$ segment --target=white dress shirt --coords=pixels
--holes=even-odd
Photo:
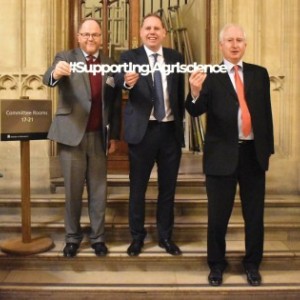
[[[162,82],[164,98],[164,102],[165,106],[166,116],[162,121],[163,122],[173,121],[174,119],[171,108],[169,98],[167,83],[167,78],[164,67],[165,63],[163,55],[162,47],[156,52],[154,52],[146,47],[145,45],[144,48],[146,52],[148,58],[149,64],[152,68],[154,65],[154,59],[153,54],[156,53],[158,54],[157,61],[157,63],[160,67],[162,78]],[[156,120],[154,116],[154,108],[153,108],[150,116],[150,120]],[[152,72],[152,76],[153,78],[153,74]]]

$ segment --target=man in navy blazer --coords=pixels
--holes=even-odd
[[[158,99],[154,85],[153,77],[151,73],[145,76],[136,72],[123,72],[116,75],[116,85],[129,91],[129,95],[124,114],[124,137],[129,146],[130,179],[129,219],[132,242],[127,251],[128,255],[133,256],[139,255],[142,249],[147,232],[144,226],[145,220],[145,195],[150,175],[155,163],[157,164],[158,184],[158,195],[156,219],[159,245],[172,255],[182,254],[179,248],[172,240],[172,234],[174,219],[174,200],[176,183],[181,155],[181,149],[184,140],[183,131],[184,101],[184,75],[177,73],[165,74],[163,66],[184,62],[181,54],[174,50],[162,47],[162,43],[166,35],[166,31],[160,17],[151,13],[144,18],[140,31],[143,46],[122,53],[120,64],[131,64],[142,66],[152,66],[156,64],[153,54],[158,54],[157,63],[161,68],[161,72],[163,91],[164,111],[162,120],[158,120],[154,115],[154,104]]]
[[[75,256],[83,238],[83,234],[80,223],[83,190],[86,182],[88,195],[88,208],[90,220],[90,231],[89,238],[96,255],[101,256],[106,255],[108,250],[105,244],[105,221],[107,169],[106,155],[107,151],[112,153],[115,149],[120,133],[121,109],[121,93],[114,86],[114,80],[111,75],[98,73],[94,74],[85,72],[81,73],[71,71],[71,64],[79,63],[92,68],[94,64],[112,64],[111,60],[100,52],[101,40],[101,28],[97,20],[89,18],[84,20],[80,25],[77,36],[79,47],[68,51],[61,52],[56,55],[52,66],[48,68],[44,76],[44,83],[51,87],[58,86],[59,92],[59,100],[56,113],[48,133],[48,138],[58,143],[58,152],[63,173],[66,198],[65,207],[65,215],[66,245],[63,250],[64,256],[69,257]]]
[[[264,230],[263,216],[264,212],[265,182],[265,173],[268,169],[269,159],[274,152],[273,129],[270,93],[270,83],[267,70],[259,66],[243,62],[242,58],[246,48],[246,37],[242,28],[238,25],[228,24],[220,31],[220,48],[224,58],[223,63],[228,71],[224,73],[215,73],[205,74],[197,71],[191,75],[190,80],[191,91],[187,97],[186,108],[191,115],[195,117],[205,113],[207,122],[204,149],[203,161],[208,200],[208,234],[207,241],[208,263],[211,270],[208,279],[210,284],[214,286],[221,285],[223,272],[227,264],[225,257],[226,245],[225,238],[238,183],[242,207],[242,211],[245,224],[245,244],[246,252],[243,262],[249,285],[261,285],[261,277],[259,269],[263,254]],[[250,133],[245,134],[243,127],[246,122],[239,104],[236,87],[234,66],[237,66],[239,76],[243,79],[245,97],[251,121]]]

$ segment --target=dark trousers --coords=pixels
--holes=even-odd
[[[226,245],[225,238],[228,224],[231,214],[233,208],[237,185],[239,184],[243,218],[245,225],[245,245],[246,253],[243,260],[244,267],[259,267],[263,254],[264,230],[264,223],[263,219],[264,211],[265,181],[265,171],[261,169],[257,161],[253,142],[242,144],[239,145],[239,161],[236,171],[231,176],[207,176],[206,180],[208,201],[208,235],[207,239],[208,263],[210,267],[217,265],[224,269],[227,264],[225,257]]]
[[[138,144],[129,144],[130,176],[129,222],[131,234],[133,239],[142,240],[146,237],[146,231],[144,226],[145,220],[145,195],[149,179],[155,162],[157,163],[158,185],[158,194],[156,218],[157,222],[158,239],[167,239],[171,238],[174,220],[174,200],[177,177],[181,155],[181,146],[175,137],[175,126],[174,122],[162,122],[150,121],[145,135],[142,141]]]

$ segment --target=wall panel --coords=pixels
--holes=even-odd
[[[12,0],[10,1],[1,1],[0,28],[1,43],[0,52],[0,59],[1,73],[16,72],[20,68],[21,58],[21,52],[20,52],[22,36],[21,24],[22,6],[22,1],[18,0]]]
[[[66,34],[68,21],[66,17],[68,0],[44,0],[40,1],[32,0],[12,0],[8,1],[1,1],[0,28],[1,43],[0,52],[0,99],[18,99],[22,96],[27,96],[34,101],[34,99],[52,99],[54,108],[56,101],[56,92],[43,85],[42,80],[43,74],[52,61],[54,55],[58,50],[62,50],[67,41]],[[14,193],[19,192],[20,186],[20,142],[0,142],[0,171],[4,176],[0,182],[0,189],[1,193]],[[48,191],[50,186],[49,175],[49,167],[50,142],[47,140],[31,141],[31,154],[30,158],[31,176],[31,188],[33,192],[43,192]]]

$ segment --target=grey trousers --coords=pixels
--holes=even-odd
[[[87,186],[88,202],[88,210],[91,230],[89,236],[91,244],[104,241],[105,212],[107,193],[106,189],[107,185],[107,163],[100,132],[87,132],[78,146],[74,147],[58,144],[58,151],[65,184],[65,227],[66,235],[65,239],[67,243],[80,243],[83,237],[80,221],[82,208],[82,198],[85,182]]]

